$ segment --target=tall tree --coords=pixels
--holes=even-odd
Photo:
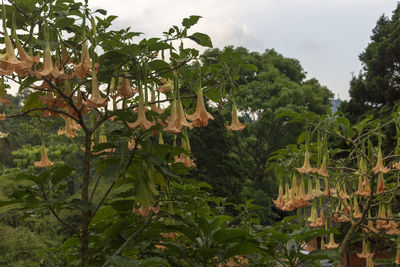
[[[384,105],[387,111],[384,114],[389,114],[400,98],[400,3],[398,3],[396,8],[393,12],[391,18],[383,15],[379,18],[375,27],[372,31],[371,41],[359,57],[360,61],[362,62],[363,68],[361,72],[351,80],[349,93],[350,95],[350,101],[345,101],[341,106],[340,110],[347,114],[350,119],[356,121],[362,114],[380,111]]]

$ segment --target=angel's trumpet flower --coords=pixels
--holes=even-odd
[[[309,226],[312,227],[317,227],[319,226],[318,219],[317,210],[315,204],[315,202],[312,204],[310,217],[308,218]]]
[[[282,208],[283,211],[292,211],[297,208],[296,207],[294,204],[296,200],[296,197],[295,192],[292,187],[291,191],[290,188],[289,190],[287,185],[287,191],[287,192],[289,192],[287,200]]]
[[[90,72],[91,68],[93,73],[95,71],[92,67],[92,63],[91,61],[87,43],[87,41],[85,41],[82,45],[81,60],[79,64],[73,66],[75,69],[74,75],[80,79],[84,79],[88,73],[90,76]]]
[[[293,181],[292,190],[294,190],[295,199],[295,200],[293,203],[293,205],[297,208],[301,208],[306,207],[311,205],[311,203],[307,200],[311,200],[305,194],[305,189],[304,180],[305,179],[301,178],[300,187],[301,188],[297,189],[297,180],[295,180],[296,176],[294,173],[293,178],[294,181]],[[293,188],[294,186],[296,188],[294,189]]]
[[[387,224],[386,217],[386,210],[385,205],[380,205],[378,211],[378,217],[383,219],[378,219],[376,222],[376,228],[379,229],[386,229]]]
[[[175,161],[175,163],[181,163],[185,165],[183,166],[190,167],[196,167],[196,165],[189,155],[191,151],[188,135],[186,129],[185,130],[181,139],[182,144],[182,148],[184,149],[186,153],[182,153],[178,156],[180,157],[176,156],[174,157]]]
[[[283,204],[284,203],[283,196],[283,187],[281,179],[279,182],[279,191],[278,196],[276,200],[272,200],[276,207],[280,209],[280,208]]]
[[[320,197],[323,193],[321,191],[320,185],[320,181],[318,177],[316,180],[316,186],[312,193],[313,194],[313,198]]]
[[[384,192],[386,187],[384,181],[383,173],[379,173],[378,176],[377,190],[377,194],[383,193]]]
[[[323,158],[323,160],[321,166],[318,170],[316,170],[317,173],[323,176],[327,177],[329,175],[327,171],[327,158],[326,153]]]
[[[151,95],[151,100],[152,104],[151,105],[151,109],[152,111],[158,113],[158,114],[162,114],[166,111],[164,109],[160,108],[160,104],[158,103],[157,105],[155,102],[155,94],[154,90],[152,90]]]
[[[301,173],[306,174],[314,171],[314,168],[311,167],[310,161],[310,157],[308,147],[307,145],[306,148],[304,160],[303,166],[300,168],[296,168],[299,173]]]
[[[137,120],[133,123],[126,122],[129,128],[133,129],[139,126],[143,130],[147,130],[156,124],[155,120],[151,122],[147,120],[145,113],[146,111],[144,104],[143,93],[141,88],[139,88],[139,94],[138,113]]]
[[[168,79],[162,78],[161,81],[162,84],[156,88],[157,91],[161,93],[167,93],[174,88],[174,81],[173,81],[170,79]]]
[[[97,76],[94,64],[93,63],[92,70],[92,94],[91,98],[84,102],[85,105],[91,108],[95,108],[102,107],[106,106],[107,104],[108,99],[101,96],[98,84]]]
[[[166,128],[164,130],[165,132],[172,133],[176,134],[182,132],[182,129],[177,126],[178,115],[177,102],[176,98],[175,97],[171,105],[171,113],[169,117],[168,117],[166,121],[168,124]]]
[[[330,233],[330,239],[329,243],[325,245],[326,249],[331,249],[336,248],[340,245],[336,243],[335,244],[334,237],[333,233]]]
[[[320,217],[318,221],[318,227],[322,227],[324,226],[326,222],[325,221],[324,211],[322,206],[321,204],[320,211]]]
[[[357,198],[357,196],[354,196],[354,200],[353,217],[356,218],[360,218],[362,217],[362,213],[360,212],[358,203]]]
[[[364,228],[364,232],[369,233],[370,231],[376,234],[379,232],[375,227],[374,228],[373,221],[371,219],[371,214],[369,210],[368,213],[368,222],[367,227]]]
[[[37,162],[34,162],[34,166],[38,168],[50,167],[51,166],[55,164],[49,160],[46,153],[45,147],[43,142],[42,141],[41,150],[41,160]]]
[[[374,267],[373,258],[372,257],[368,257],[366,260],[366,267]]]
[[[182,128],[184,126],[189,127],[187,128],[191,129],[193,128],[192,123],[190,123],[186,120],[185,113],[183,107],[182,102],[179,96],[177,103],[177,111],[178,115],[177,122],[177,126],[178,128]]]
[[[374,253],[370,253],[368,244],[367,243],[364,238],[363,241],[362,251],[361,253],[357,253],[356,251],[356,253],[359,258],[364,258],[366,259],[370,257],[372,258],[374,255]]]
[[[364,193],[364,188],[363,183],[362,176],[360,173],[358,181],[358,188],[356,192],[354,194],[356,195],[360,195],[361,197]]]
[[[229,130],[235,131],[239,131],[243,130],[246,126],[244,124],[240,123],[238,116],[237,110],[235,102],[233,103],[232,112],[232,118],[231,125],[225,127]]]
[[[206,126],[208,125],[208,121],[209,119],[214,120],[214,117],[208,112],[207,111],[205,107],[203,94],[201,88],[198,88],[197,97],[197,101],[196,108],[195,112],[191,115],[186,115],[187,119],[188,119],[193,122],[192,123],[193,127],[201,127]]]
[[[0,121],[2,121],[6,119],[6,115],[5,112],[1,112],[3,113],[0,113]]]
[[[136,94],[137,92],[137,90],[135,90],[131,87],[131,83],[129,79],[125,77],[122,77],[118,80],[120,80],[119,85],[117,90],[117,94],[113,97],[115,97],[119,96],[125,98],[129,98]]]
[[[374,174],[379,173],[386,173],[390,171],[390,169],[384,167],[383,162],[381,148],[379,147],[378,153],[378,157],[376,166],[371,170]]]
[[[39,79],[52,73],[52,72],[54,68],[51,55],[50,46],[48,41],[46,41],[46,45],[44,53],[44,59],[43,64],[40,70],[39,71],[35,70],[36,76]]]
[[[78,135],[75,131],[75,130],[79,130],[81,127],[77,124],[76,123],[72,118],[66,118],[66,123],[65,128],[60,128],[57,133],[59,134],[57,135],[65,135],[72,138],[77,137]]]
[[[20,68],[25,64],[16,58],[14,48],[6,27],[5,14],[5,9],[3,4],[3,23],[4,37],[6,49],[6,54],[0,55],[0,73],[1,73],[5,75],[11,75],[14,71],[16,68]]]

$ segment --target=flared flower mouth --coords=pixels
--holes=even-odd
[[[207,111],[205,107],[203,94],[201,88],[198,89],[197,97],[197,101],[196,108],[195,112],[191,115],[186,115],[186,118],[192,121],[192,126],[195,127],[203,127],[208,125],[208,121],[209,119],[214,120],[214,117],[208,112]]]
[[[244,124],[240,123],[238,116],[236,105],[237,104],[233,103],[232,112],[232,118],[231,125],[227,126],[226,126],[228,130],[236,131],[240,131],[244,129],[246,126]]]
[[[129,98],[136,94],[138,91],[139,90],[135,90],[131,87],[131,83],[129,79],[125,77],[121,77],[120,80],[119,85],[117,90],[117,94],[112,97],[115,98],[119,96],[125,98]]]
[[[81,61],[77,65],[73,65],[75,72],[74,71],[73,75],[80,79],[84,79],[86,76],[87,75],[92,75],[91,70],[94,71],[96,70],[92,70],[92,61],[91,61],[87,43],[86,41],[82,44]]]
[[[129,128],[133,129],[138,127],[138,126],[143,130],[147,130],[154,126],[157,123],[154,121],[148,121],[145,114],[146,110],[144,105],[143,94],[142,89],[139,89],[139,94],[138,113],[137,119],[134,123],[126,122]]]
[[[47,156],[46,149],[45,151],[45,147],[42,143],[41,150],[41,160],[37,162],[34,162],[34,166],[38,168],[42,168],[49,167],[55,164],[49,160]]]
[[[103,107],[107,105],[108,98],[103,98],[100,93],[97,77],[97,76],[94,64],[93,63],[92,69],[93,67],[92,74],[92,97],[83,103],[90,108],[96,108]]]
[[[381,148],[379,148],[377,162],[376,166],[371,170],[374,174],[381,173],[387,173],[391,170],[390,169],[385,167],[384,168],[382,155]]]
[[[333,249],[338,247],[340,245],[336,243],[335,244],[334,237],[333,233],[330,233],[330,239],[329,243],[325,245],[326,249]]]
[[[310,157],[308,147],[306,147],[305,155],[304,160],[303,166],[300,168],[296,168],[299,173],[301,173],[305,174],[314,172],[315,169],[311,167],[310,161]]]

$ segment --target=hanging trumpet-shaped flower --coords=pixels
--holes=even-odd
[[[196,108],[195,112],[191,115],[186,115],[186,118],[193,122],[192,123],[193,127],[201,127],[206,126],[208,125],[208,121],[209,119],[214,120],[214,117],[208,112],[207,111],[205,107],[203,94],[201,88],[198,88],[197,97],[197,101]]]
[[[300,168],[296,168],[299,173],[301,173],[306,174],[314,171],[314,168],[311,167],[310,161],[310,157],[308,148],[308,144],[306,147],[306,148],[304,160],[303,166]]]
[[[240,123],[238,116],[237,110],[235,102],[233,102],[232,113],[232,120],[231,125],[227,126],[226,126],[228,130],[236,131],[240,131],[244,129],[246,126],[244,124]]]
[[[280,179],[279,184],[279,191],[278,196],[276,200],[272,200],[276,207],[280,209],[284,203],[283,196],[283,189],[282,182]]]
[[[357,196],[354,196],[354,200],[353,217],[356,218],[360,218],[362,217],[362,213],[360,212],[358,203],[357,198]]]
[[[81,129],[80,125],[77,124],[73,119],[68,117],[66,120],[65,128],[60,128],[57,133],[59,134],[57,135],[65,135],[72,138],[76,137],[79,135],[74,131]]]
[[[386,187],[384,181],[383,173],[379,173],[378,177],[377,190],[377,194],[383,193],[384,192]]]
[[[374,174],[379,173],[387,173],[391,170],[389,168],[385,168],[383,164],[383,162],[381,148],[379,147],[378,153],[378,157],[376,166],[373,169],[372,167],[372,171]]]
[[[374,267],[373,258],[372,257],[368,257],[366,260],[366,267]]]
[[[6,27],[5,11],[4,4],[3,6],[3,25],[4,37],[6,49],[6,54],[0,55],[0,73],[4,75],[11,75],[17,67],[18,68],[19,68],[23,66],[23,62],[17,59],[15,55],[14,48]]]
[[[87,43],[87,41],[85,41],[82,45],[81,60],[79,64],[73,66],[75,69],[74,75],[80,79],[83,79],[87,76],[85,75],[90,75],[91,68],[93,73],[95,71],[92,67],[92,61],[91,61]]]
[[[294,192],[295,196],[295,200],[293,203],[293,205],[297,208],[301,208],[306,207],[311,205],[311,203],[307,200],[310,200],[309,196],[305,195],[305,191],[304,180],[305,179],[301,178],[300,187],[298,191],[297,188],[297,181],[292,183],[296,185],[293,185],[292,184],[292,189]],[[296,176],[294,173],[293,178],[294,181],[296,181],[295,180]],[[295,186],[295,190],[293,187]]]
[[[162,78],[161,81],[162,84],[156,88],[157,91],[161,93],[167,93],[174,88],[174,81],[170,79],[168,79]]]
[[[44,144],[42,141],[41,150],[41,160],[37,162],[34,162],[34,166],[38,168],[50,167],[51,166],[55,164],[49,160],[46,153]]]
[[[364,232],[369,233],[370,231],[376,234],[379,232],[375,227],[374,228],[373,222],[371,218],[371,214],[369,210],[368,213],[368,221],[367,226],[369,226],[364,228]]]
[[[390,219],[386,226],[386,234],[391,235],[398,235],[400,234],[400,230],[398,228],[398,224],[392,219],[391,221]],[[390,204],[387,209],[387,217],[389,218],[393,218],[392,210]]]
[[[164,130],[165,132],[172,133],[176,134],[182,132],[182,129],[178,127],[177,123],[178,119],[178,115],[177,102],[175,97],[171,105],[171,112],[170,116],[166,119],[166,121],[168,124],[166,128]]]
[[[129,79],[125,77],[120,77],[119,80],[119,85],[117,90],[117,94],[113,97],[115,98],[119,96],[125,98],[129,98],[136,94],[137,92],[137,90],[135,90],[131,87],[131,83]]]
[[[316,209],[315,202],[312,204],[310,217],[308,218],[309,226],[312,227],[317,227],[319,226],[318,219],[317,211]]]
[[[141,88],[139,86],[139,94],[138,113],[137,120],[133,123],[126,122],[129,128],[133,129],[139,126],[143,130],[147,130],[156,124],[155,120],[151,122],[147,120],[145,113],[146,111],[144,104],[143,93]]]
[[[326,177],[328,176],[327,167],[327,158],[326,153],[323,158],[323,160],[321,166],[318,170],[316,170],[317,173],[321,175]]]
[[[367,243],[364,238],[363,241],[362,251],[361,253],[357,253],[356,251],[356,253],[359,258],[364,258],[366,259],[370,257],[372,258],[374,255],[374,253],[370,253],[368,244]]]
[[[386,219],[386,210],[385,205],[380,204],[378,211],[378,217],[383,219],[378,219],[376,222],[376,229],[386,229],[387,222]]]
[[[325,220],[324,211],[322,205],[320,207],[320,218],[319,218],[317,227],[322,227],[324,226],[326,222]]]
[[[361,174],[357,177],[359,178],[358,181],[358,188],[356,192],[354,194],[356,195],[360,195],[361,197],[364,193],[364,188],[363,183],[362,176]]]
[[[326,249],[331,249],[336,248],[340,245],[336,243],[335,244],[334,237],[333,233],[330,233],[330,239],[329,243],[325,245]]]
[[[313,197],[313,198],[320,197],[323,193],[321,191],[320,185],[320,181],[318,177],[316,180],[316,186],[312,193]]]
[[[182,128],[184,126],[189,128],[190,129],[194,128],[193,127],[191,122],[190,124],[186,119],[185,114],[182,103],[180,97],[178,97],[177,106],[177,111],[178,115],[177,122],[176,121],[177,125],[178,128]]]
[[[50,46],[48,41],[46,41],[46,45],[44,53],[44,59],[43,64],[39,71],[35,70],[36,76],[39,80],[40,79],[44,76],[51,74],[54,68],[51,55]]]
[[[181,139],[182,147],[185,151],[185,153],[181,153],[178,158],[178,156],[174,156],[175,162],[176,163],[181,163],[185,165],[183,166],[190,167],[196,167],[196,165],[192,159],[190,157],[191,149],[189,139],[186,128],[184,131]]]
[[[108,99],[101,96],[98,83],[97,76],[95,68],[95,64],[93,64],[92,69],[92,94],[91,98],[84,102],[85,105],[91,108],[96,108],[106,106],[107,104]]]

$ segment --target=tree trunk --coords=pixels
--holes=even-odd
[[[82,201],[88,202],[89,198],[88,187],[89,187],[90,169],[90,160],[91,144],[92,140],[90,132],[86,132],[85,145],[85,150],[83,166],[82,189],[81,193]],[[88,248],[89,240],[89,228],[91,210],[84,210],[81,214],[81,228],[82,226],[81,234],[82,244],[81,259],[81,267],[88,267],[89,255],[89,246]]]

